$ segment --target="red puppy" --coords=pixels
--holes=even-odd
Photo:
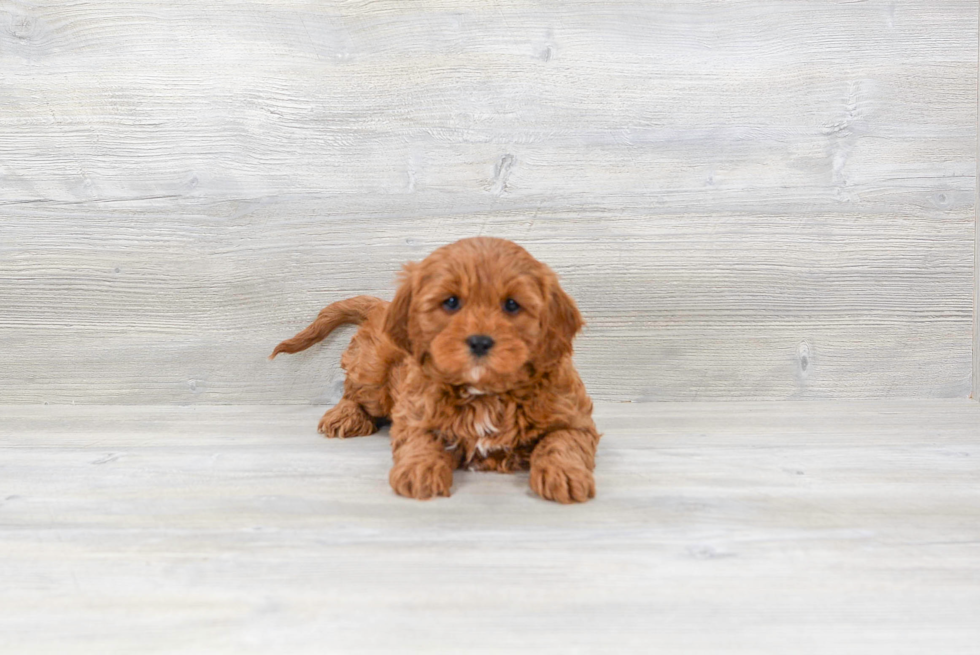
[[[600,437],[591,418],[592,403],[572,363],[572,341],[583,322],[574,302],[560,287],[556,275],[515,243],[500,239],[480,237],[462,240],[435,250],[424,262],[406,264],[396,296],[390,303],[374,297],[360,296],[337,302],[323,309],[312,325],[277,346],[271,356],[305,350],[343,323],[361,324],[340,362],[347,374],[343,399],[322,417],[318,430],[329,437],[353,437],[375,433],[377,419],[390,418],[394,465],[390,473],[391,487],[401,495],[421,499],[449,495],[454,468],[507,472],[529,468],[531,489],[544,498],[564,503],[583,502],[596,494],[593,476],[595,450]]]

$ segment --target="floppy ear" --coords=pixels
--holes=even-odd
[[[554,365],[565,356],[572,353],[572,341],[583,325],[582,317],[574,301],[559,285],[556,278],[552,280],[549,300],[544,319],[544,334],[543,339],[544,361],[547,365]]]
[[[409,320],[414,284],[414,275],[415,265],[411,263],[405,265],[399,277],[401,282],[394,298],[387,309],[384,325],[384,331],[398,347],[408,352],[412,352],[412,346],[409,336]]]

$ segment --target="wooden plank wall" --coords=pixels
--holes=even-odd
[[[0,402],[329,403],[340,390],[339,354],[350,331],[309,353],[268,363],[270,347],[308,322],[327,302],[361,292],[390,297],[396,268],[457,237],[490,234],[516,239],[560,273],[590,322],[577,344],[577,362],[594,397],[623,400],[754,399],[967,396],[971,388],[977,126],[978,0],[786,0],[583,2],[389,0],[228,2],[0,1]]]
[[[980,403],[980,97],[978,97],[978,110],[977,115],[978,137],[976,159],[978,163],[977,174],[975,205],[976,216],[975,221],[974,275],[974,309],[973,332],[973,368],[972,373],[973,387],[972,398]],[[980,74],[978,74],[978,95],[980,95]],[[978,12],[978,31],[980,31],[980,12]],[[980,42],[978,42],[978,61],[980,61]]]

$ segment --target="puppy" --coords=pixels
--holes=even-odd
[[[322,417],[318,430],[329,437],[354,437],[376,433],[379,422],[389,418],[394,463],[388,480],[397,494],[418,499],[449,495],[455,468],[508,472],[530,468],[530,487],[541,497],[563,503],[583,502],[595,495],[593,468],[599,436],[591,417],[593,405],[572,362],[572,340],[583,324],[575,302],[561,289],[555,274],[514,242],[478,236],[441,247],[423,261],[405,265],[396,295],[390,303],[374,297],[360,296],[336,302],[322,310],[316,320],[296,336],[279,344],[270,357],[301,351],[325,338],[337,326],[347,323],[361,324],[340,362],[347,374],[342,400]]]

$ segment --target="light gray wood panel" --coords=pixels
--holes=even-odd
[[[970,216],[923,223],[914,216],[839,215],[714,216],[630,216],[539,211],[533,219],[520,212],[496,212],[494,233],[518,239],[559,271],[590,322],[577,344],[577,361],[591,392],[599,398],[659,399],[728,397],[941,396],[968,395],[970,382]],[[391,296],[394,274],[402,261],[419,258],[445,240],[485,230],[487,214],[416,219],[409,238],[397,224],[360,234],[361,219],[318,216],[318,201],[265,204],[234,217],[227,206],[146,238],[129,228],[126,211],[29,210],[7,227],[15,252],[0,299],[4,306],[5,398],[25,401],[132,402],[334,402],[340,389],[339,357],[351,330],[304,354],[266,362],[271,346],[302,327],[327,303],[357,292]],[[63,230],[86,227],[76,238],[99,246],[62,247]]]
[[[617,652],[874,653],[969,652],[980,638],[975,608],[980,604],[980,497],[980,407],[966,400],[922,402],[598,403],[595,418],[604,435],[597,462],[598,498],[584,506],[562,507],[534,498],[527,489],[527,477],[460,472],[451,498],[422,503],[394,497],[385,480],[391,456],[386,436],[332,442],[314,434],[318,409],[290,407],[3,406],[0,413],[0,645],[5,652],[447,652]]]
[[[973,333],[973,369],[972,374],[973,384],[972,397],[980,403],[980,138],[978,138],[976,159],[978,163],[975,206],[976,213],[975,226],[974,271],[974,310]],[[980,136],[980,97],[978,97],[978,136]],[[978,60],[980,60],[980,44],[978,44]],[[978,88],[980,88],[980,77],[978,77]],[[977,21],[980,22],[980,14]]]
[[[483,233],[516,238],[561,273],[591,323],[578,345],[578,362],[595,397],[614,399],[966,396],[970,389],[977,115],[977,2],[838,2],[524,3],[297,2],[180,4],[115,2],[41,5],[7,0],[0,5],[0,355],[7,364],[0,378],[0,402],[329,402],[337,396],[340,338],[312,354],[269,365],[260,357],[334,299],[363,292],[389,296],[396,267],[451,239]]]

